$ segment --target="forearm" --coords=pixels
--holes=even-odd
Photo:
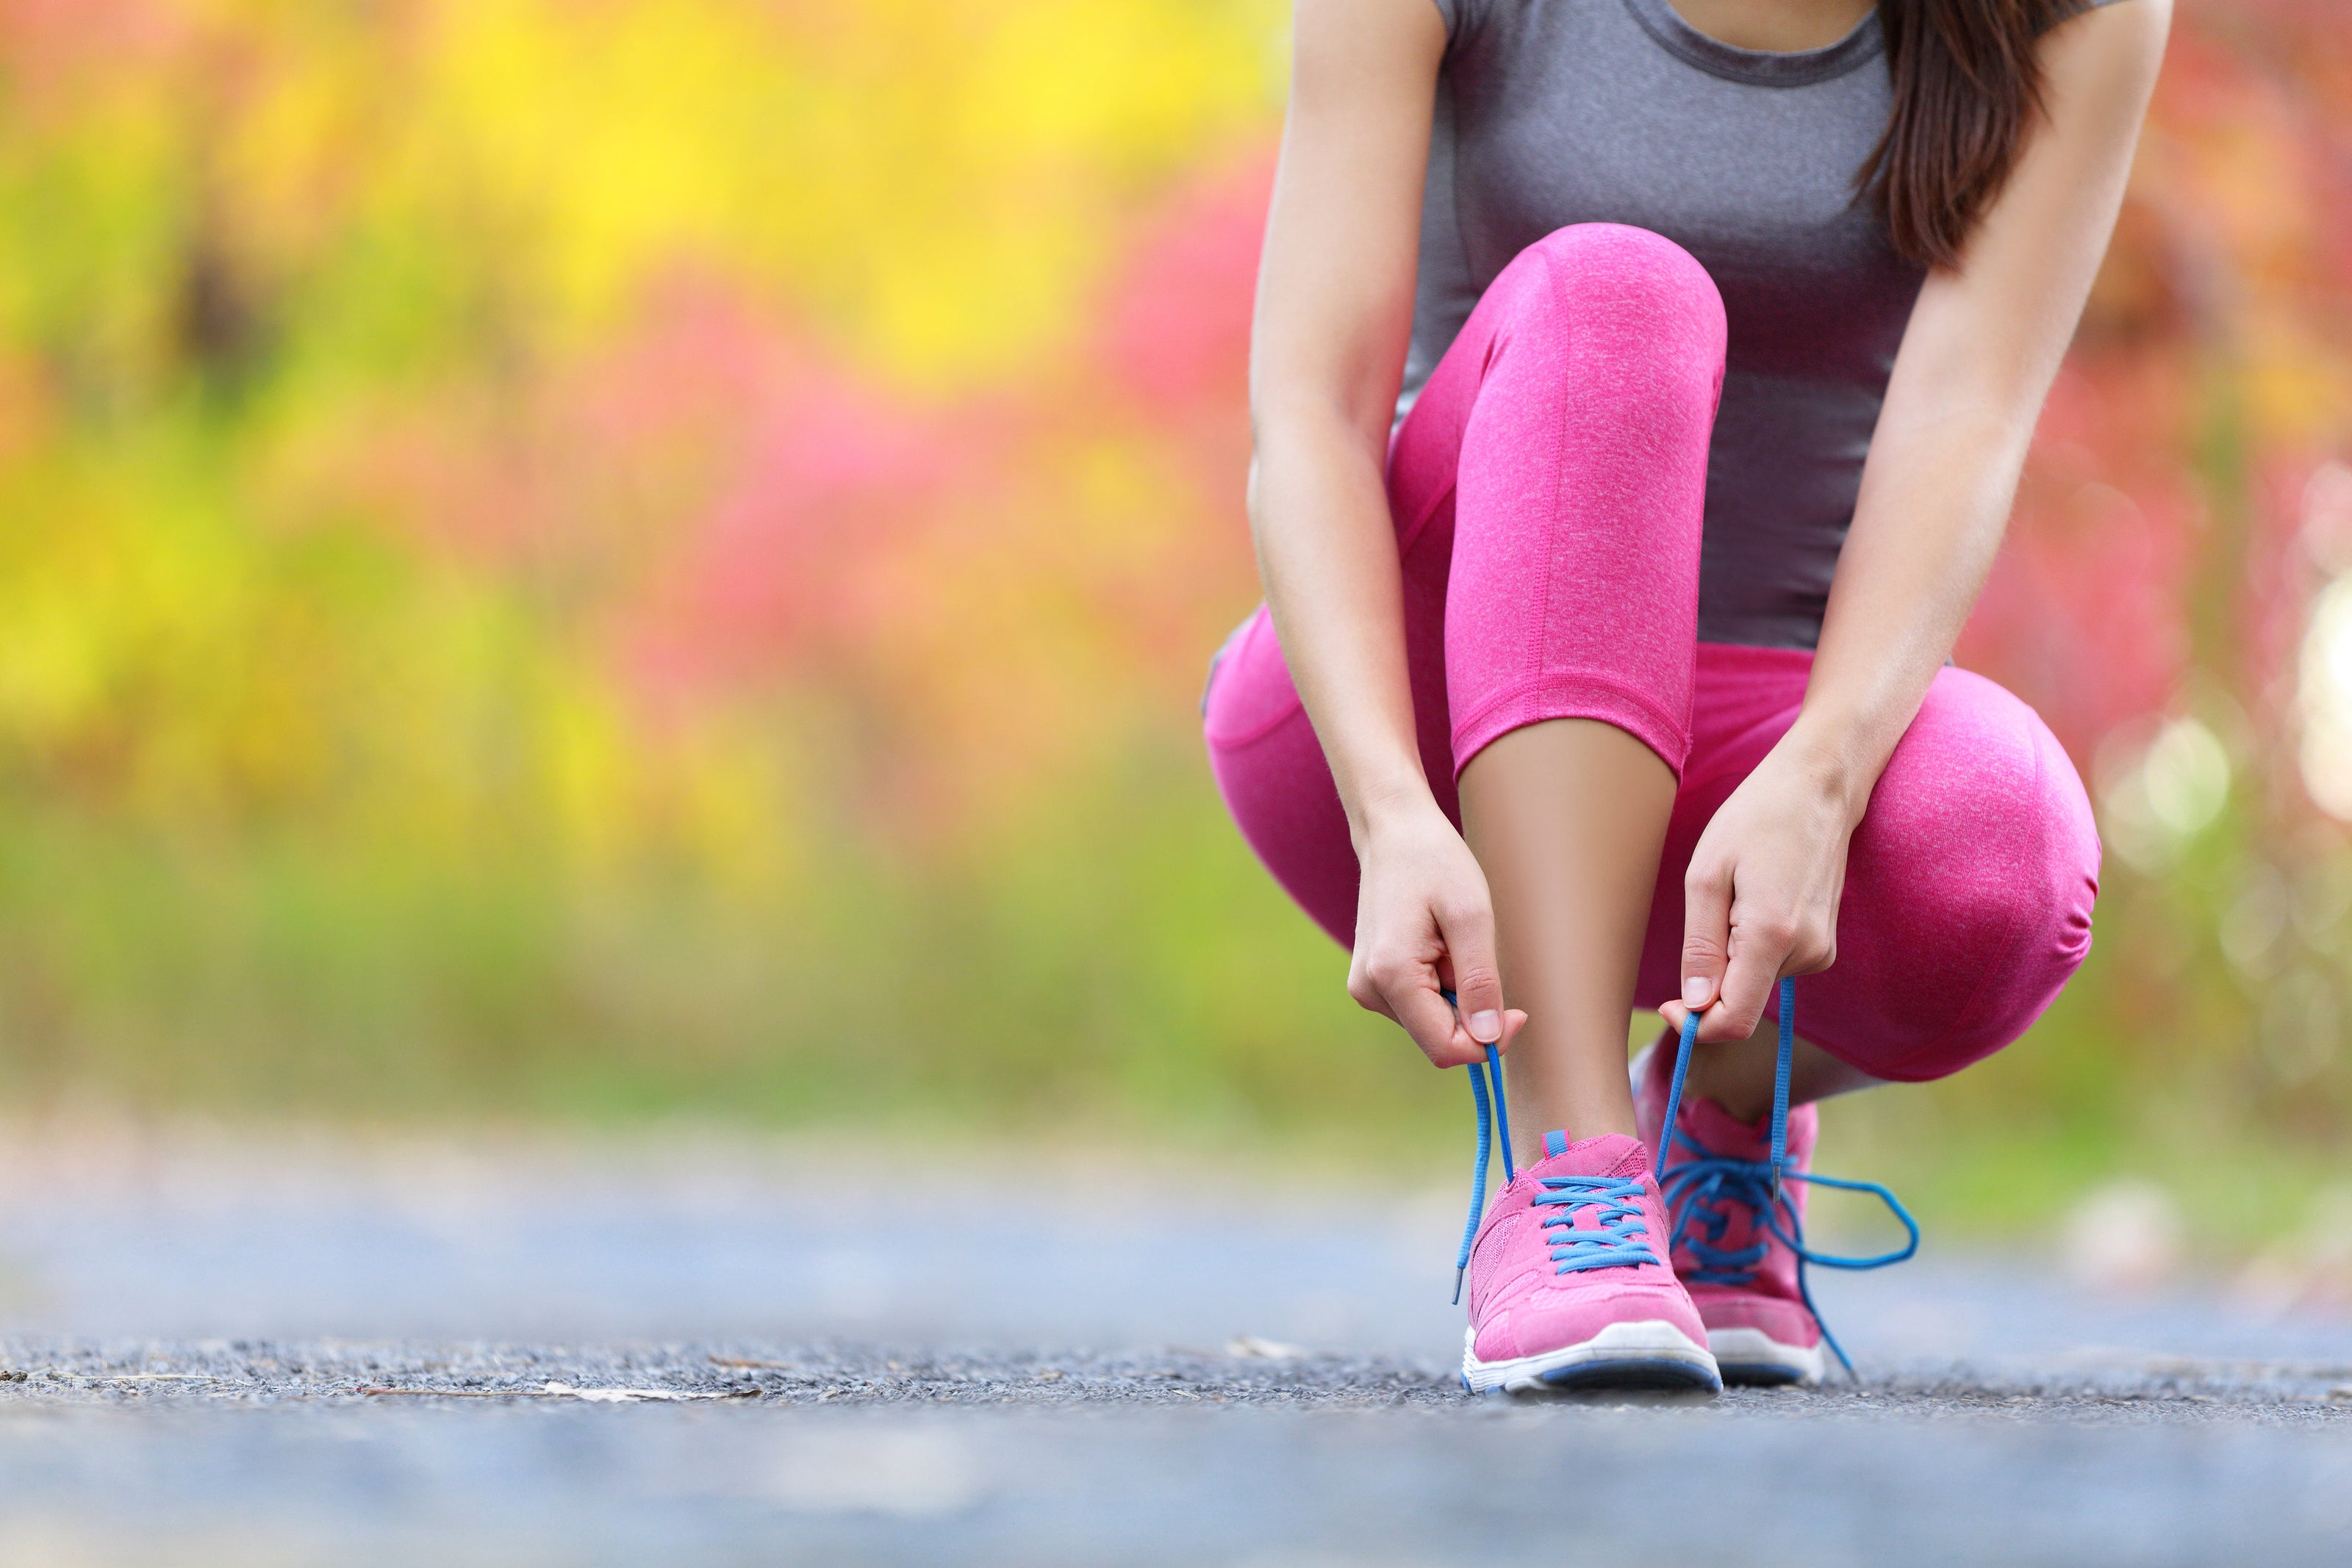
[[[1382,442],[1363,422],[1312,409],[1261,419],[1258,452],[1251,475],[1251,517],[1261,573],[1284,656],[1325,752],[1360,854],[1368,832],[1385,814],[1432,806],[1432,792],[1421,765],[1405,657],[1400,566],[1384,487]]]
[[[1447,40],[1443,17],[1426,0],[1297,0],[1291,100],[1259,273],[1252,336],[1250,396],[1255,447],[1249,507],[1263,582],[1286,661],[1330,766],[1360,857],[1371,827],[1391,811],[1413,812],[1434,805],[1419,761],[1404,652],[1400,569],[1384,486],[1386,442],[1412,322],[1421,202],[1437,68]]]
[[[1880,775],[1958,638],[1979,592],[2003,534],[2032,423],[2012,398],[2007,410],[1990,401],[1882,427],[1874,438],[1854,519],[1843,546],[1801,714],[1783,744],[1856,822]]]

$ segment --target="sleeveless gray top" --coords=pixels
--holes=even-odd
[[[1705,267],[1721,291],[1728,319],[1726,377],[1708,459],[1697,634],[1705,641],[1813,647],[1892,364],[1925,273],[1893,252],[1870,206],[1854,196],[1853,177],[1888,121],[1892,92],[1875,13],[1830,47],[1795,53],[1757,52],[1727,45],[1692,28],[1665,0],[1436,0],[1449,39],[1438,83],[1422,228],[1414,318],[1400,420],[1490,281],[1522,248],[1561,225],[1598,220],[1640,225],[1675,240]]]

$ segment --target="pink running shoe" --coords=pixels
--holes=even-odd
[[[1679,1107],[1677,1134],[1665,1155],[1665,1171],[1678,1200],[1672,1258],[1676,1276],[1686,1284],[1726,1383],[1761,1385],[1818,1382],[1825,1370],[1822,1327],[1800,1282],[1796,1252],[1764,1223],[1769,1183],[1721,1179],[1721,1171],[1701,1173],[1696,1161],[1724,1162],[1769,1170],[1770,1113],[1753,1124],[1739,1122],[1711,1100],[1686,1097]],[[1637,1124],[1646,1146],[1655,1147],[1670,1090],[1674,1053],[1654,1046],[1637,1060],[1634,1087]],[[1811,1104],[1789,1109],[1784,1176],[1809,1173],[1818,1133],[1818,1114]],[[1807,1184],[1795,1179],[1782,1188],[1797,1225],[1788,1234],[1801,1237]]]
[[[1711,1100],[1681,1098],[1681,1076],[1692,1048],[1696,1020],[1686,1020],[1675,1053],[1664,1051],[1663,1039],[1635,1061],[1632,1071],[1637,1125],[1648,1145],[1657,1147],[1671,1259],[1677,1277],[1688,1287],[1724,1379],[1752,1385],[1818,1381],[1825,1372],[1824,1346],[1852,1375],[1852,1363],[1822,1322],[1809,1292],[1806,1265],[1867,1270],[1904,1260],[1916,1252],[1919,1228],[1894,1195],[1879,1184],[1818,1176],[1811,1171],[1819,1118],[1812,1104],[1789,1105],[1793,1032],[1793,981],[1780,984],[1780,1040],[1773,1109],[1753,1124],[1739,1122]],[[1846,1258],[1811,1250],[1804,1240],[1805,1194],[1818,1184],[1879,1197],[1909,1234],[1906,1245],[1875,1257]]]
[[[1472,1393],[1535,1391],[1545,1388],[1634,1387],[1721,1390],[1721,1379],[1693,1300],[1665,1261],[1664,1207],[1646,1149],[1635,1139],[1612,1134],[1570,1144],[1563,1133],[1546,1134],[1546,1157],[1509,1180],[1468,1249],[1470,1301],[1462,1379]]]

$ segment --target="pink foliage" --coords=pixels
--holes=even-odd
[[[1140,225],[1129,246],[1129,260],[1102,307],[1102,358],[1110,380],[1158,413],[1180,413],[1206,404],[1228,413],[1245,383],[1254,290],[1273,177],[1272,156],[1261,152],[1229,168],[1216,168],[1165,203],[1160,212]]]
[[[996,386],[933,402],[865,377],[736,279],[686,272],[649,287],[630,329],[589,356],[405,413],[355,440],[352,489],[443,549],[500,571],[543,575],[580,604],[583,627],[656,711],[789,687],[852,711],[889,795],[928,800],[1021,791],[1120,725],[1182,726],[1208,648],[1256,596],[1241,502],[1249,454],[1245,387],[1252,296],[1274,162],[1265,146],[1204,166],[1132,217],[1079,330]],[[2352,84],[2343,30],[2314,22],[2296,0],[2187,16],[2160,92],[2140,177],[2081,340],[2045,411],[2011,534],[1959,655],[2034,702],[2080,762],[2118,725],[2174,707],[2200,662],[2265,723],[2279,716],[2311,580],[2294,547],[2294,497],[2352,413],[2316,418],[2293,434],[2245,430],[2242,480],[2200,466],[2215,444],[2215,386],[2235,384],[2215,348],[2292,325],[2335,345],[2310,362],[2341,364],[2352,338],[2352,121],[2316,89]],[[2238,173],[2340,197],[2297,216],[2229,197]],[[75,8],[0,0],[0,30],[58,21]],[[2269,45],[2296,37],[2336,42],[2298,55]]]
[[[2191,654],[2181,612],[2185,588],[2196,560],[2201,513],[2181,474],[2117,460],[2165,439],[2177,420],[2176,391],[2159,367],[2146,366],[2137,377],[2069,370],[2053,387],[2004,549],[1959,645],[1959,661],[2001,681],[2034,705],[2079,764],[2086,765],[2100,737],[2126,720],[2167,707]]]
[[[680,506],[653,546],[659,563],[625,616],[631,663],[646,688],[669,695],[768,677],[848,650],[873,624],[866,578],[878,559],[919,528],[975,454],[952,415],[917,407],[856,381],[840,367],[751,319],[728,300],[704,293],[673,301],[597,378],[585,424],[616,441],[642,445],[648,432],[699,438],[708,449],[706,488],[661,497]]]
[[[2080,761],[2118,724],[2181,706],[2191,670],[2235,698],[2271,745],[2283,747],[2305,605],[2315,580],[2295,542],[2303,488],[2313,469],[2352,432],[2352,404],[2327,406],[2325,388],[2345,389],[2352,362],[2352,38],[2325,0],[2255,0],[2243,5],[2185,9],[2177,24],[2126,209],[2074,353],[2047,405],[2003,553],[1959,655],[2027,695]]]
[[[181,9],[161,0],[0,0],[0,68],[5,70],[11,87],[62,83],[163,56],[186,40],[192,31]]]

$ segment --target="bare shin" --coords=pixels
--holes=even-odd
[[[1664,838],[1677,786],[1671,769],[1647,745],[1606,722],[1563,717],[1512,730],[1480,751],[1460,776],[1465,835],[1488,880],[1494,904],[1504,993],[1530,1018],[1508,1051],[1507,1071],[1519,1155],[1530,1157],[1547,1129],[1562,1129],[1572,1138],[1635,1131],[1625,1063],[1625,1032]]]

